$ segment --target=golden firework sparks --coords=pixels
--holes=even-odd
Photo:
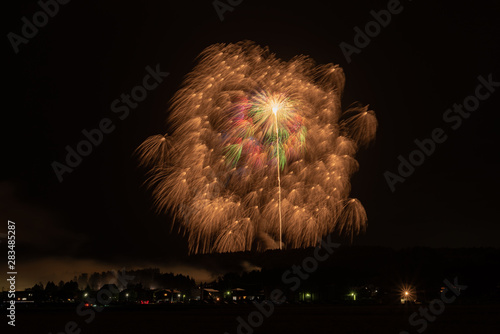
[[[359,200],[348,198],[350,191],[350,177],[359,167],[354,157],[359,147],[368,144],[375,136],[377,122],[374,113],[366,107],[354,106],[342,113],[341,100],[345,77],[341,68],[332,64],[316,66],[307,56],[297,56],[287,62],[279,59],[267,49],[247,41],[233,44],[218,44],[210,46],[200,54],[198,63],[173,98],[168,122],[173,131],[170,135],[158,135],[148,138],[136,149],[141,164],[150,170],[146,184],[152,189],[154,205],[158,213],[171,211],[188,237],[189,249],[193,253],[241,251],[253,249],[280,248],[282,244],[289,248],[316,246],[327,233],[337,232],[352,236],[365,229],[367,216]]]

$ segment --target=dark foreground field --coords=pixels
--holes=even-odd
[[[256,308],[252,305],[205,305],[201,306],[185,305],[171,305],[160,307],[153,305],[144,305],[144,307],[108,307],[101,312],[95,313],[95,318],[88,324],[84,322],[90,317],[76,315],[76,308],[54,308],[26,310],[18,310],[15,329],[9,326],[7,333],[57,333],[64,332],[65,325],[70,321],[75,321],[78,325],[78,329],[70,329],[68,333],[213,333],[238,333],[237,317],[247,318]],[[243,329],[240,333],[267,333],[397,333],[404,331],[416,334],[421,324],[413,327],[408,322],[409,316],[423,305],[364,306],[344,305],[282,305],[276,307],[272,315],[264,320],[259,328]],[[452,305],[446,305],[445,311],[429,324],[424,333],[467,333],[496,334],[500,333],[500,305]],[[258,315],[254,321],[259,321]]]

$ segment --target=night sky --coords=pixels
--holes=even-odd
[[[475,92],[479,75],[500,83],[499,13],[500,3],[491,1],[462,4],[455,2],[401,1],[402,11],[348,63],[338,44],[344,42],[354,45],[354,27],[361,27],[373,19],[369,11],[386,9],[388,1],[361,1],[339,3],[245,0],[220,20],[211,1],[139,2],[109,1],[73,1],[60,7],[59,11],[16,55],[8,39],[4,38],[7,72],[3,124],[3,173],[0,181],[1,233],[5,233],[8,219],[17,223],[17,247],[20,284],[30,285],[47,279],[72,278],[75,272],[92,272],[128,266],[155,266],[205,279],[220,264],[187,257],[187,245],[182,237],[170,233],[170,217],[153,215],[149,195],[141,185],[143,176],[131,154],[149,135],[168,133],[167,114],[168,102],[196,63],[194,58],[210,44],[253,40],[286,61],[299,54],[310,55],[318,64],[335,63],[342,67],[346,75],[343,108],[357,101],[369,105],[376,113],[379,124],[376,141],[358,154],[360,169],[353,179],[352,197],[360,198],[368,214],[368,232],[353,240],[353,245],[376,245],[396,248],[417,246],[440,247],[497,247],[500,228],[498,222],[498,158],[500,87],[479,105],[478,109],[455,130],[442,119],[445,111]],[[97,128],[102,118],[110,118],[116,128],[60,183],[50,165],[55,161],[64,162],[67,144],[74,148],[83,139],[82,130]],[[416,147],[414,140],[429,138],[434,128],[443,128],[448,138],[392,193],[384,177],[386,170],[397,174],[399,154],[406,158]],[[170,75],[122,120],[110,108],[111,102],[141,83],[147,72],[144,68],[157,65]],[[23,16],[31,17],[41,7],[34,1],[23,3],[9,2],[4,27],[4,37],[10,32],[20,34]]]

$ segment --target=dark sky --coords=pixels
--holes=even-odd
[[[462,4],[456,2],[402,1],[403,10],[348,63],[338,45],[342,42],[353,44],[355,26],[362,28],[373,19],[369,11],[386,9],[388,1],[308,2],[245,0],[220,21],[211,1],[151,1],[146,3],[117,1],[73,1],[63,6],[16,55],[6,37],[4,43],[7,59],[6,102],[3,109],[3,171],[0,183],[1,233],[5,233],[7,218],[17,222],[18,261],[26,270],[25,281],[41,280],[63,272],[69,275],[81,268],[88,271],[124,265],[158,265],[186,272],[212,269],[199,263],[186,269],[192,261],[186,257],[187,248],[183,239],[169,233],[168,217],[153,215],[132,152],[147,136],[168,131],[166,121],[168,102],[195,63],[194,58],[210,44],[251,40],[270,49],[285,61],[299,54],[309,55],[318,63],[337,63],[343,68],[347,78],[343,103],[345,107],[356,101],[367,104],[376,112],[379,124],[376,142],[358,155],[361,170],[353,178],[352,197],[358,197],[366,208],[369,220],[367,233],[354,240],[354,245],[378,245],[397,248],[416,246],[445,247],[498,246],[498,156],[500,87],[455,131],[442,119],[445,111],[474,92],[480,75],[500,81],[499,15],[500,5],[497,0]],[[74,147],[83,137],[81,130],[94,128],[108,116],[117,127],[60,184],[50,164],[65,159],[67,145]],[[406,157],[416,148],[413,140],[428,138],[436,127],[442,127],[449,138],[392,193],[384,178],[384,171],[397,172],[399,154]],[[111,102],[142,82],[147,66],[156,66],[171,74],[123,121],[109,109]],[[26,3],[10,2],[6,11],[4,37],[10,32],[20,34],[23,16],[30,17],[41,8],[34,0]]]

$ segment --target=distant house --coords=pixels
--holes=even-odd
[[[118,288],[115,284],[104,284],[97,292],[97,296],[108,304],[112,302],[115,302],[119,300],[120,292]]]
[[[21,305],[24,307],[28,307],[29,305],[34,303],[33,293],[30,291],[16,291],[15,294],[15,299],[16,307],[20,307]],[[6,307],[9,305],[11,298],[9,298],[9,292],[7,291],[3,291],[1,295],[2,296],[2,300],[0,301],[0,305]]]
[[[201,291],[200,300],[207,301],[214,301],[214,302],[222,300],[221,299],[221,294],[218,290],[210,288],[202,288]]]
[[[108,290],[114,294],[118,295],[119,291],[118,286],[117,288],[116,284],[104,284],[99,291],[102,290]]]
[[[29,302],[33,302],[33,300],[34,300],[32,291],[16,291],[15,294],[15,299],[16,303]],[[9,291],[3,291],[2,294],[2,301],[7,301],[7,302],[11,300],[12,299],[7,296],[9,295]]]
[[[144,289],[141,284],[139,284],[125,289],[119,293],[119,300],[126,303],[130,303],[149,304],[154,302],[154,291],[148,289]]]
[[[239,288],[235,288],[231,290],[232,292],[232,300],[235,301],[239,301],[246,300],[247,298],[247,294],[245,289]]]
[[[174,289],[158,289],[153,292],[154,301],[157,303],[174,303],[181,302],[185,300],[185,294],[183,294],[180,290]]]
[[[318,300],[318,294],[309,290],[305,290],[307,291],[300,291],[298,295],[298,300],[301,302],[314,302]]]

